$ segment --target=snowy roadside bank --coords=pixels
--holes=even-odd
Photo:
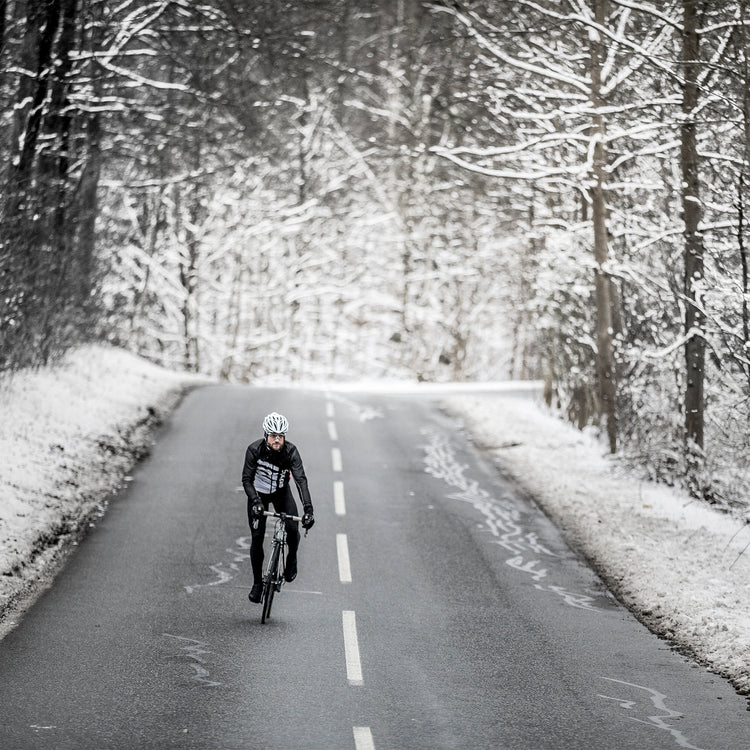
[[[730,679],[740,692],[750,693],[750,525],[698,503],[671,489],[639,481],[619,470],[600,444],[526,400],[498,392],[446,397],[447,406],[462,419],[478,445],[492,455],[500,469],[528,491],[564,533],[572,546],[588,559],[613,591],[642,621],[714,671]],[[186,390],[205,381],[159,368],[123,351],[91,346],[72,353],[55,369],[22,373],[0,387],[0,638],[13,624],[15,612],[33,598],[65,552],[100,512],[105,498],[124,483],[133,464],[148,451],[156,429],[169,416]]]
[[[57,367],[22,373],[0,383],[0,607],[0,637],[12,624],[15,609],[24,607],[43,587],[48,576],[68,548],[78,539],[92,519],[103,512],[103,501],[121,485],[131,467],[148,452],[154,431],[168,417],[190,384],[202,382],[187,375],[164,370],[121,350],[102,347],[85,347],[69,353]]]
[[[483,397],[460,396],[449,399],[446,406],[463,420],[476,442],[493,456],[498,467],[532,495],[569,541],[594,567],[613,593],[645,624],[716,673],[726,676],[740,693],[750,695],[750,524],[702,504],[678,491],[629,476],[606,455],[605,447],[527,401],[492,395]]]

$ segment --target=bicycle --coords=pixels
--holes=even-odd
[[[280,590],[285,580],[284,576],[286,553],[286,521],[290,520],[300,522],[303,518],[289,514],[265,511],[264,516],[276,518],[270,557],[262,582],[262,594],[261,598],[262,606],[261,621],[262,625],[269,618],[275,593]]]

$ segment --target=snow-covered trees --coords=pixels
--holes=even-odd
[[[609,446],[659,478],[686,482],[697,495],[728,498],[733,492],[716,479],[743,463],[750,395],[748,213],[750,134],[747,0],[638,0],[479,0],[353,2],[349,0],[123,0],[22,0],[0,5],[3,186],[0,243],[0,368],[46,361],[74,341],[96,334],[166,364],[234,379],[400,376],[431,380],[541,377],[548,399],[580,426],[598,425]]]
[[[91,74],[85,53],[95,32],[84,22],[78,3],[71,0],[50,0],[43,2],[1,4],[2,34],[0,41],[0,98],[3,104],[0,143],[2,179],[0,254],[0,370],[42,361],[77,338],[76,330],[89,324],[90,293],[94,278],[93,247],[89,230],[93,212],[90,178],[96,169],[97,129],[95,112],[83,105],[82,86],[72,83]]]
[[[518,1],[505,3],[439,3],[434,6],[468,31],[475,44],[475,64],[484,68],[490,85],[473,91],[496,128],[468,145],[443,144],[439,152],[462,168],[516,183],[517,194],[527,193],[535,232],[536,277],[528,285],[529,303],[543,313],[544,331],[559,343],[541,348],[550,391],[581,425],[599,415],[613,451],[620,439],[626,452],[667,481],[685,481],[696,494],[729,496],[707,477],[706,466],[737,465],[748,441],[746,427],[730,435],[725,429],[729,413],[748,415],[747,360],[747,270],[741,198],[734,213],[729,202],[742,192],[746,135],[742,130],[747,94],[741,87],[746,49],[745,4],[688,0],[658,4],[612,0]]]
[[[448,108],[458,76],[466,76],[460,43],[419,4],[395,0],[377,8],[345,2],[293,4],[254,5],[244,13],[221,16],[230,30],[212,50],[228,62],[208,101],[212,115],[208,122],[180,91],[142,93],[150,101],[162,95],[156,128],[169,116],[197,121],[194,133],[177,127],[179,156],[170,158],[171,144],[149,150],[110,173],[104,225],[113,269],[104,288],[116,335],[129,330],[129,341],[141,352],[167,363],[200,368],[240,380],[283,374],[291,377],[394,375],[428,378],[498,377],[505,373],[504,339],[485,335],[503,315],[495,282],[505,259],[493,250],[500,240],[495,196],[485,196],[479,180],[457,175],[430,149],[442,133],[458,129]],[[182,221],[180,233],[173,231],[174,208],[200,179],[206,197],[199,221]],[[187,169],[188,145],[203,133],[202,168]],[[202,236],[186,266],[190,226]],[[178,61],[190,69],[193,54]],[[138,70],[157,63],[146,58]],[[144,232],[140,216],[150,223]],[[128,283],[135,270],[138,283]]]

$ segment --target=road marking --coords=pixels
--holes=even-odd
[[[348,546],[348,540],[346,534],[337,534],[336,539],[340,581],[343,583],[352,583],[351,569]]]
[[[326,414],[329,419],[333,418],[334,416],[334,405],[333,403],[329,401],[326,405]]]
[[[340,449],[336,448],[332,448],[332,467],[334,472],[342,472],[342,457]]]
[[[355,611],[344,611],[342,615],[345,650],[347,677],[350,685],[357,686],[363,685],[363,679],[357,635],[355,616]]]
[[[334,421],[328,421],[328,430],[329,436],[331,441],[337,441],[338,437],[336,425]]]
[[[375,750],[375,747],[370,727],[355,727],[353,729],[355,745],[356,750]]]
[[[346,514],[345,498],[344,493],[344,485],[342,481],[335,481],[333,485],[334,499],[334,506],[336,515],[343,516]]]

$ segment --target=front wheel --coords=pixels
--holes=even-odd
[[[276,581],[278,577],[280,550],[279,546],[274,546],[263,584],[262,603],[263,601],[261,620],[262,625],[270,617],[271,609],[274,596],[276,589]]]

